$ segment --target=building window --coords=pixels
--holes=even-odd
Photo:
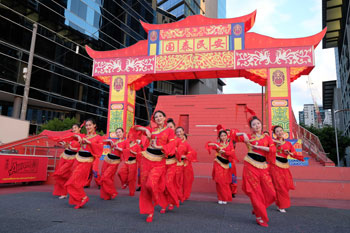
[[[79,0],[77,0],[73,1],[75,0],[71,1],[71,11],[77,15],[84,20],[86,20],[87,10],[87,5],[86,5],[82,2]]]

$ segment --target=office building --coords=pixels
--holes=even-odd
[[[322,13],[323,27],[327,27],[327,32],[323,40],[323,48],[333,48],[337,51],[335,52],[336,56],[337,80],[337,90],[333,91],[334,97],[328,97],[333,104],[332,109],[333,111],[340,110],[348,110],[346,111],[337,113],[335,117],[336,126],[337,126],[339,130],[343,131],[346,136],[350,137],[350,64],[350,12],[350,2],[345,0],[341,1],[327,0],[322,0],[322,7],[323,11]]]

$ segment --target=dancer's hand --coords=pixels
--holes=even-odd
[[[87,140],[89,139],[83,138],[82,140],[84,144],[91,144],[91,141]]]
[[[224,154],[226,152],[222,149],[221,148],[218,152],[221,154]]]
[[[78,141],[80,144],[82,141],[82,137],[81,139],[80,135],[74,135],[75,139],[76,137]]]

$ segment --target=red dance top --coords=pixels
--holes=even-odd
[[[101,156],[103,152],[103,147],[104,143],[103,142],[103,138],[99,135],[96,134],[92,135],[83,135],[85,136],[81,139],[85,138],[91,142],[91,144],[86,144],[82,142],[80,150],[90,152],[93,156],[98,158],[101,157]]]
[[[189,144],[186,139],[184,140],[179,139],[177,142],[176,151],[176,158],[180,161],[182,156],[185,156],[184,160],[187,161],[193,162],[197,162],[197,152],[193,150],[191,146]]]
[[[214,161],[215,161],[221,165],[224,168],[228,169],[229,167],[229,163],[231,163],[235,160],[237,160],[235,153],[234,146],[233,148],[233,143],[229,141],[225,141],[227,142],[208,142],[206,145],[206,147],[209,153],[212,150],[216,151],[216,157]],[[207,144],[212,143],[216,144],[219,148],[218,148],[215,146],[210,146]],[[220,153],[219,151],[223,149],[224,153]]]
[[[192,162],[197,162],[197,152],[191,148],[191,147],[187,141],[185,138],[185,140],[181,140],[179,137],[176,141],[176,152],[175,154],[178,161],[183,161],[184,164],[182,165],[186,166]],[[185,156],[183,159],[182,156]],[[180,163],[179,165],[181,165]]]
[[[78,152],[80,148],[80,144],[77,137],[74,137],[77,135],[81,137],[82,138],[86,135],[77,133],[70,132],[59,138],[51,138],[54,140],[60,142],[64,142],[68,144],[68,149],[75,152]]]
[[[288,162],[281,162],[279,158],[282,158],[282,161],[284,160],[283,159],[287,159],[289,155],[294,158],[301,161],[305,161],[304,160],[303,156],[299,155],[297,155],[297,153],[295,149],[292,144],[288,141],[283,140],[283,143],[279,145],[280,144],[275,143],[277,151],[276,152],[276,166],[283,168],[288,168],[289,166]],[[287,153],[290,152],[291,154]]]
[[[152,135],[151,138],[151,140],[155,140],[157,146],[161,146],[163,147],[162,151],[166,157],[175,154],[175,133],[173,129],[166,127],[161,129],[157,128],[149,128],[151,129],[150,131]]]
[[[141,146],[138,144],[132,141],[128,143],[129,144],[128,148],[126,148],[123,152],[123,157],[124,161],[128,161],[129,157],[135,158],[136,157],[139,162],[141,150]]]
[[[275,144],[274,143],[270,136],[263,134],[259,136],[255,134],[247,134],[249,141],[250,144],[246,144],[248,149],[248,155],[244,158],[245,161],[249,163],[255,167],[262,169],[264,169],[268,168],[268,166],[267,162],[270,163],[275,164],[276,150]],[[231,139],[237,142],[244,142],[244,138],[243,135],[239,136],[236,136],[236,132],[235,132],[231,134]],[[269,147],[269,152],[259,149],[255,149],[251,146],[253,145],[260,146]],[[257,160],[252,157],[257,155],[258,157],[260,156],[264,157],[266,161],[262,162]],[[253,155],[251,156],[249,154]]]
[[[123,149],[123,151],[117,150],[115,145],[112,145],[111,144],[111,148],[110,153],[117,156],[122,158],[123,154],[124,149],[127,149],[128,147],[128,139],[127,141],[124,137],[123,139],[110,139],[112,140],[114,144],[118,144],[117,145],[119,148]]]
[[[154,140],[155,141],[157,146],[162,146],[162,152],[165,158],[167,158],[167,157],[175,154],[175,146],[176,148],[175,139],[175,133],[173,129],[166,127],[162,128],[154,127],[150,128],[152,127],[137,126],[137,125],[133,127],[135,128],[140,127],[145,128],[149,130],[151,134],[151,138],[147,138],[147,142],[144,143],[144,145],[148,145],[148,147],[150,150],[154,149],[151,142]],[[142,156],[151,161],[158,161],[158,162],[163,160],[163,156],[155,155],[150,152],[151,151],[146,150],[142,152]],[[143,133],[142,131],[143,135],[145,135],[144,131]]]

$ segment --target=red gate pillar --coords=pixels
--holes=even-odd
[[[126,133],[127,133],[134,123],[135,105],[135,90],[133,90],[131,86],[128,85],[128,75],[117,75],[115,76],[111,76],[110,80],[109,103],[108,119],[107,128],[107,135],[111,138],[116,138],[115,132],[117,128],[123,128]]]
[[[291,134],[293,114],[292,110],[291,101],[290,78],[290,68],[268,68],[268,78],[266,92],[268,103],[267,101],[268,111],[268,128],[272,136],[271,126],[278,125],[282,126],[284,130],[286,139],[292,139],[292,132]]]

